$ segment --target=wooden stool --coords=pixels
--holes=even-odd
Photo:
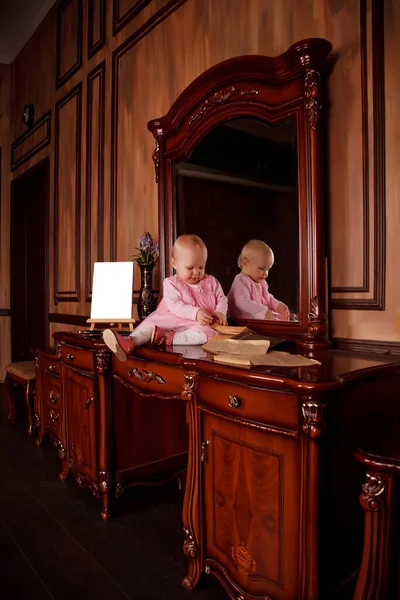
[[[19,362],[13,362],[6,366],[6,377],[5,381],[6,385],[6,393],[9,405],[9,420],[14,422],[15,414],[14,389],[15,384],[22,386],[24,389],[25,400],[27,408],[29,426],[28,429],[29,434],[32,434],[33,430],[33,401],[35,389],[35,380],[36,374],[33,365],[33,361],[23,361]]]
[[[364,510],[364,544],[360,568],[353,600],[394,600],[400,597],[399,557],[400,537],[400,439],[386,441],[367,449],[356,449],[355,454],[356,459],[367,468],[366,481],[362,486],[360,501],[361,505]]]

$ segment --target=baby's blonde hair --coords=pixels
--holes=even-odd
[[[274,255],[272,249],[264,242],[260,240],[254,239],[247,242],[243,247],[239,256],[237,264],[240,269],[241,269],[243,265],[243,261],[246,257],[249,261],[252,253],[257,252],[264,252],[270,254],[274,261]]]
[[[172,252],[171,255],[174,259],[176,255],[176,251],[182,249],[190,247],[196,246],[202,249],[207,253],[207,249],[205,244],[203,240],[199,236],[192,234],[181,234],[176,240],[172,248]]]

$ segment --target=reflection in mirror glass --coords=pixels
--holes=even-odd
[[[195,148],[189,160],[176,164],[176,200],[177,234],[192,233],[199,235],[204,241],[208,249],[207,271],[218,279],[227,295],[235,277],[240,271],[237,263],[242,247],[251,239],[263,240],[274,252],[274,263],[268,274],[267,280],[270,293],[290,308],[291,320],[297,320],[299,291],[299,218],[296,121],[292,119],[272,125],[254,118],[242,117],[224,122],[208,133]]]

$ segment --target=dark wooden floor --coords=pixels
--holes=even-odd
[[[121,600],[125,599],[140,600],[222,600],[227,597],[217,580],[212,576],[204,578],[193,593],[181,588],[181,581],[186,572],[186,558],[182,552],[183,535],[181,522],[182,494],[175,483],[157,488],[131,488],[120,498],[118,513],[108,523],[100,519],[100,504],[89,491],[80,489],[72,478],[63,483],[58,481],[59,462],[56,453],[49,443],[37,449],[27,433],[26,420],[18,420],[13,424],[8,423],[4,387],[0,383],[0,598],[7,600],[44,600],[52,598],[58,600]]]

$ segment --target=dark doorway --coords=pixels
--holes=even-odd
[[[28,360],[32,357],[30,350],[45,346],[48,341],[48,302],[47,269],[48,257],[47,253],[49,200],[49,159],[45,159],[12,182],[11,187],[10,228],[11,235],[10,244],[11,321],[11,353],[12,361]]]

